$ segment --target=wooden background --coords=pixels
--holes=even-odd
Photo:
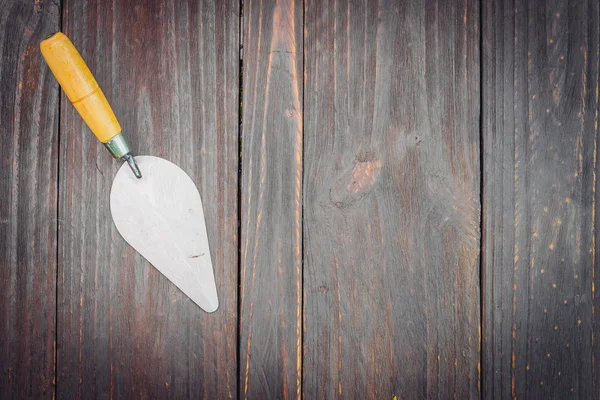
[[[600,286],[596,243],[598,207],[596,203],[600,51],[600,7],[597,0],[377,1],[303,0],[186,1],[6,0],[0,12],[0,398],[308,398],[412,399],[417,398],[600,398],[600,325],[595,288]],[[39,41],[59,30],[68,35],[82,54],[111,103],[135,152],[165,157],[181,166],[195,180],[203,199],[220,302],[217,313],[205,314],[122,240],[112,223],[108,202],[110,186],[119,165],[93,137],[57,85],[39,53]]]

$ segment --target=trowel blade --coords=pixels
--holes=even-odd
[[[193,301],[207,312],[214,312],[219,306],[204,215],[200,194],[191,178],[178,166],[162,158],[150,156],[136,156],[136,160],[143,175],[141,179],[136,178],[126,163],[119,169],[112,186],[110,196],[110,207],[113,220],[120,234],[128,243]]]

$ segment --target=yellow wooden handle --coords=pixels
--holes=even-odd
[[[63,90],[90,129],[102,143],[106,143],[121,132],[121,128],[107,100],[95,79],[79,53],[70,40],[63,33],[59,32],[41,42],[40,47],[43,56]]]

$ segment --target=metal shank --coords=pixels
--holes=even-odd
[[[127,162],[134,174],[137,178],[141,178],[142,176],[140,171],[128,145],[123,135],[119,134],[108,141],[109,142],[104,143],[106,147],[114,157],[122,159]]]

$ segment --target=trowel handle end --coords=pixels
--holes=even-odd
[[[40,48],[43,56],[63,90],[90,129],[102,143],[106,143],[118,135],[121,131],[120,125],[106,98],[88,67],[77,50],[67,36],[59,32],[40,42]]]

